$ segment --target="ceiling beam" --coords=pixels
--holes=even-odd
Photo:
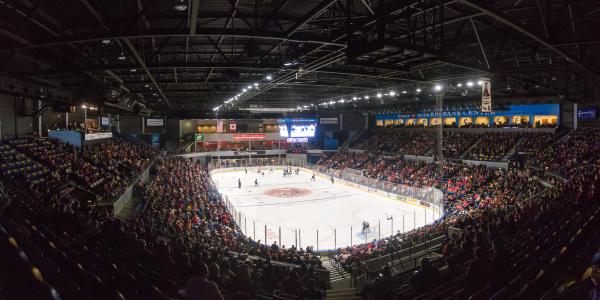
[[[142,68],[157,90],[161,95],[167,105],[171,108],[171,104],[166,96],[163,92],[160,86],[156,81],[152,74],[139,54],[129,39],[124,39],[123,41],[127,47],[128,47],[134,58],[137,62]]]
[[[30,46],[5,48],[0,50],[0,53],[56,46],[74,43],[78,43],[99,42],[106,39],[137,39],[157,37],[161,38],[172,37],[189,37],[189,29],[177,29],[170,28],[168,29],[158,29],[135,31],[128,32],[98,33],[82,35],[65,35],[37,42]],[[258,32],[252,29],[222,28],[198,28],[196,32],[195,36],[227,37],[250,38],[268,40],[293,42],[335,46],[345,46],[344,44],[316,38],[291,38],[283,35],[279,32],[263,31]]]
[[[190,3],[190,9],[191,13],[190,24],[189,29],[190,27],[190,35],[192,36],[196,34],[197,27],[197,23],[199,7],[199,0],[192,0],[188,3]]]
[[[267,69],[272,70],[281,68],[279,65],[265,64],[239,63],[227,63],[215,62],[211,63],[207,62],[203,62],[199,63],[165,63],[144,65],[148,69],[170,69],[174,68],[183,69],[209,69],[213,68],[220,69]],[[102,65],[83,67],[60,69],[52,69],[18,73],[17,75],[27,76],[38,75],[51,75],[65,73],[74,73],[100,71],[108,70],[119,71],[127,71],[138,68],[139,66],[135,64],[118,64],[116,65],[110,64],[108,65]],[[136,75],[136,73],[132,73],[128,74],[120,74],[124,76],[131,75]],[[139,61],[135,61],[139,64]]]
[[[497,21],[509,27],[526,36],[559,55],[564,57],[583,71],[592,75],[597,78],[599,76],[594,71],[587,66],[583,64],[578,60],[567,53],[555,47],[551,43],[520,25],[516,22],[512,20],[509,16],[502,12],[475,1],[471,0],[462,0],[462,3],[469,7],[480,11]]]

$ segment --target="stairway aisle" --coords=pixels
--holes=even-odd
[[[524,137],[520,137],[519,139],[507,153],[503,156],[502,161],[508,161],[510,157],[514,155],[516,152],[517,147],[524,141]]]
[[[356,288],[352,286],[351,281],[351,274],[340,269],[333,265],[333,261],[328,259],[324,257],[322,266],[327,269],[330,273],[330,282],[331,288],[326,291],[326,299],[335,299],[342,300],[340,299],[357,300],[361,299],[359,292]]]

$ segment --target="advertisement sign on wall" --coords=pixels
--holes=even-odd
[[[320,118],[320,124],[338,124],[338,119],[334,117],[332,118]]]
[[[260,140],[264,140],[266,139],[266,135],[264,134],[255,134],[250,133],[246,134],[234,134],[233,136],[233,140],[238,141],[245,141]]]
[[[147,126],[151,127],[152,126],[163,126],[164,122],[164,120],[162,119],[147,119]]]
[[[97,133],[85,134],[84,136],[84,140],[88,141],[93,140],[103,139],[112,138],[112,133],[110,132],[100,132],[102,133]]]
[[[306,137],[302,138],[287,138],[287,143],[308,143],[308,138]]]
[[[597,119],[597,112],[598,108],[596,107],[588,107],[584,108],[579,108],[577,111],[577,118],[581,120],[593,120]]]

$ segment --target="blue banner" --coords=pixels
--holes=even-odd
[[[597,117],[597,112],[598,108],[596,107],[587,107],[585,108],[579,108],[577,112],[577,115],[578,119],[583,120],[595,120]]]
[[[559,116],[560,112],[560,108],[559,104],[532,104],[528,105],[510,105],[507,110],[487,112],[482,112],[478,110],[448,111],[442,111],[442,117],[470,117],[487,116],[491,117],[502,116],[541,115],[554,115]],[[399,119],[422,118],[437,117],[437,112],[423,112],[425,113],[409,114],[386,114],[376,115],[376,120],[390,120]]]

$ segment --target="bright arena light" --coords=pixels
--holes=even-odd
[[[368,99],[371,97],[367,95],[363,98]]]
[[[480,80],[477,82],[478,85],[482,85],[483,83],[484,82]]]
[[[435,85],[434,88],[435,91],[441,91],[442,90],[442,86],[440,85]]]
[[[382,98],[382,94],[381,93],[377,93],[376,97],[377,95],[377,98]]]
[[[472,87],[474,85],[472,81],[468,81],[467,84],[468,87]]]
[[[418,87],[416,90],[417,93],[420,93],[421,91],[420,87],[419,89]]]
[[[462,83],[458,83],[457,86],[457,87],[461,87],[464,85]]]
[[[242,92],[246,92],[247,90],[245,87],[242,91]]]
[[[389,94],[391,96],[395,96],[396,94],[396,92],[394,91],[390,91]]]
[[[271,75],[267,75],[266,78],[266,80],[272,80],[272,76]]]

